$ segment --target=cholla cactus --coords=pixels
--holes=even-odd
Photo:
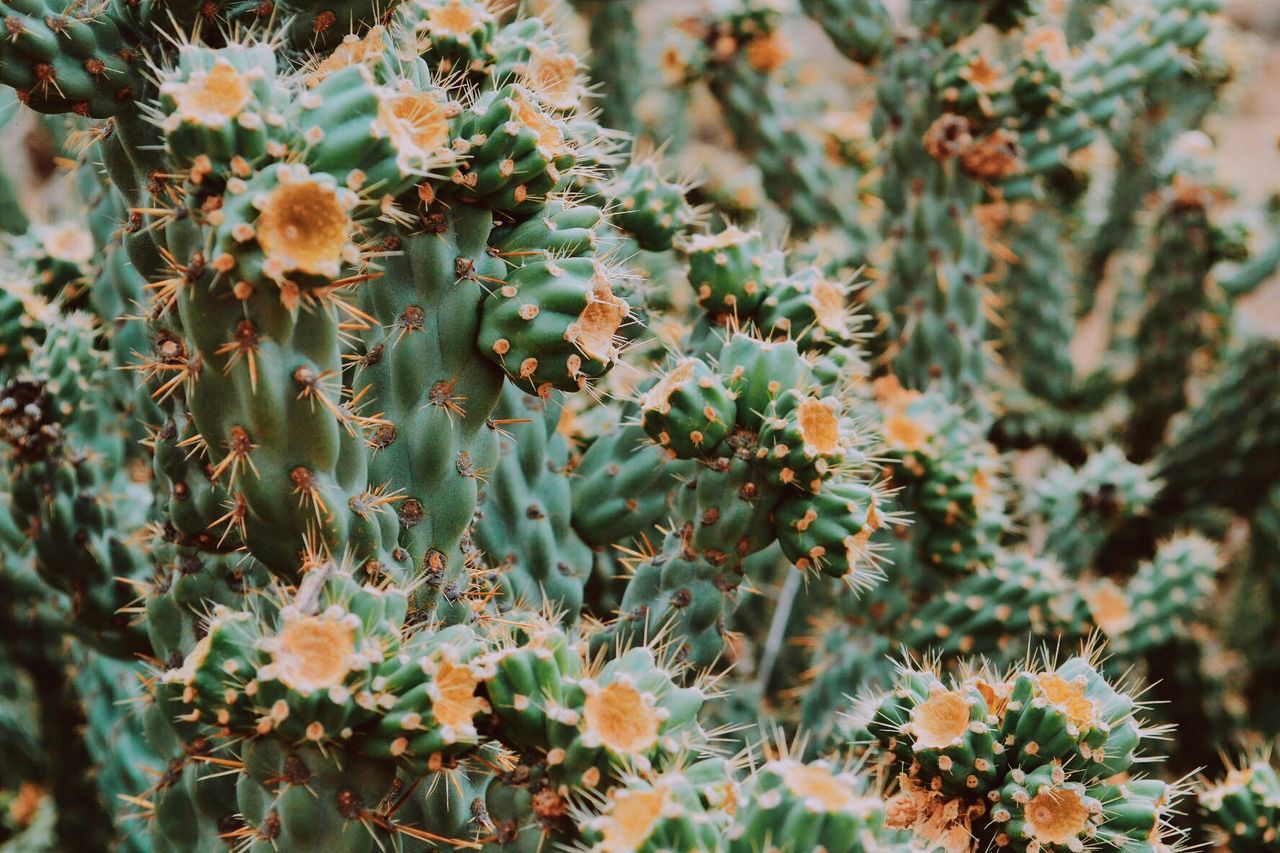
[[[1136,717],[1141,707],[1132,697],[1107,682],[1087,657],[1076,657],[1056,666],[1029,662],[1009,676],[981,669],[944,683],[934,671],[903,667],[893,693],[879,701],[868,728],[891,763],[899,768],[898,793],[890,800],[888,825],[911,830],[924,844],[949,850],[982,849],[988,844],[1021,849],[1083,849],[1091,843],[1177,845],[1178,833],[1169,822],[1181,789],[1156,780],[1132,779],[1116,786],[1110,779],[1132,768],[1141,742],[1159,734]]]
[[[25,849],[426,851],[439,849],[626,851],[1170,850],[1212,839],[1232,850],[1274,848],[1275,780],[1262,753],[1199,794],[1204,820],[1177,811],[1185,774],[1220,751],[1274,737],[1276,490],[1275,341],[1231,319],[1232,302],[1267,276],[1274,251],[1252,258],[1202,122],[1238,70],[1213,0],[1035,3],[1018,0],[710,0],[689,11],[627,0],[507,4],[485,0],[178,2],[0,2],[0,78],[27,116],[0,134],[0,730],[0,841]],[[1079,316],[1102,305],[1115,313],[1094,365],[1071,356]],[[805,48],[821,29],[833,43],[816,73]]]
[[[1276,822],[1280,819],[1280,779],[1270,761],[1269,752],[1251,756],[1236,766],[1228,764],[1226,777],[1210,781],[1206,780],[1197,791],[1200,808],[1214,831],[1216,843],[1220,849],[1235,851],[1265,850],[1274,845],[1280,832]]]

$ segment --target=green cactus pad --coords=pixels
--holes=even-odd
[[[642,161],[629,167],[604,191],[613,206],[612,222],[634,238],[643,250],[656,252],[670,249],[675,239],[688,231],[695,224],[696,213],[687,200],[684,191],[678,184],[664,179],[655,161]]]
[[[801,570],[815,569],[832,577],[843,578],[852,574],[852,580],[860,586],[877,578],[872,556],[871,537],[884,521],[880,503],[883,497],[875,487],[859,481],[834,480],[827,482],[817,494],[786,497],[777,509],[776,530],[783,553]]]
[[[752,315],[766,294],[766,279],[779,273],[777,261],[765,248],[761,235],[757,232],[747,232],[731,227],[715,235],[696,235],[690,239],[684,249],[688,257],[689,279],[695,290],[699,305],[710,313],[733,313],[743,320]]]
[[[642,425],[649,436],[675,458],[694,458],[713,455],[718,445],[730,433],[737,412],[733,399],[719,377],[701,359],[689,358],[678,362],[639,399]]]
[[[589,257],[531,262],[510,273],[505,283],[496,286],[485,301],[477,342],[481,350],[504,369],[513,382],[531,393],[546,395],[552,389],[575,391],[607,372],[619,357],[619,330],[630,316],[630,306],[613,292],[616,272]]]
[[[782,485],[812,492],[820,492],[824,482],[841,471],[852,471],[865,467],[867,461],[865,453],[857,447],[858,439],[852,421],[843,415],[841,402],[835,397],[813,397],[792,389],[780,396],[772,405],[760,433],[757,457],[762,467]]]

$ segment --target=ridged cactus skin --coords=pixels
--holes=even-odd
[[[863,483],[833,483],[811,498],[784,501],[777,509],[777,535],[782,552],[801,570],[815,569],[836,578],[843,578],[864,567],[870,559],[870,538],[882,525],[879,495],[875,489]]]
[[[1065,155],[1088,145],[1094,136],[1093,126],[1110,122],[1134,91],[1177,75],[1186,56],[1208,34],[1210,16],[1220,8],[1216,0],[1171,0],[1151,4],[1126,20],[1123,26],[1098,28],[1066,69],[1067,91],[1077,108],[1052,117],[1039,131],[1026,139],[1028,171],[1034,174],[1060,165]],[[1011,195],[1026,193],[1032,182],[1020,177],[1008,189]]]
[[[734,817],[728,849],[732,851],[758,850],[764,843],[783,852],[809,849],[873,849],[878,845],[906,844],[904,835],[884,827],[885,809],[883,801],[856,771],[839,767],[822,760],[804,763],[790,756],[778,756],[764,763],[743,785],[744,806]]]
[[[903,388],[896,378],[888,375],[873,382],[890,484],[904,490],[904,501],[917,508],[911,536],[915,560],[934,571],[965,573],[990,562],[1006,519],[996,477],[999,462],[993,449],[983,442],[971,423],[964,420],[961,409],[933,391],[924,394]]]
[[[1275,849],[1276,625],[1280,501],[1271,287],[1276,216],[1221,176],[1215,143],[1256,60],[1213,0],[916,0],[724,0],[684,6],[635,0],[279,0],[0,2],[0,417],[0,847],[6,850],[243,851],[909,852]]]
[[[268,847],[273,844],[298,849],[322,844],[334,850],[364,850],[369,844],[366,822],[382,799],[391,791],[395,772],[385,763],[334,754],[327,755],[311,743],[295,749],[271,740],[247,747],[244,754],[245,775],[238,781],[237,800],[244,816],[245,830],[239,834],[255,846]]]
[[[1071,345],[1079,327],[1075,317],[1086,294],[1075,294],[1071,268],[1065,261],[1059,239],[1067,221],[1049,204],[1019,203],[993,206],[987,224],[994,239],[1004,242],[1012,256],[1002,259],[1007,270],[993,289],[1003,303],[1001,356],[1010,369],[1001,382],[998,415],[990,437],[1000,448],[1023,448],[1045,445],[1067,460],[1080,461],[1098,432],[1099,409],[1114,390],[1114,380],[1106,368],[1081,376],[1072,360]],[[1117,175],[1117,182],[1126,179],[1128,172]]]
[[[1225,777],[1204,783],[1197,792],[1199,806],[1213,830],[1215,841],[1221,849],[1233,851],[1256,851],[1268,849],[1274,845],[1280,832],[1277,822],[1280,818],[1280,779],[1267,754],[1259,754],[1242,761],[1239,766],[1230,766]]]
[[[1118,656],[1140,655],[1153,652],[1188,630],[1214,590],[1214,581],[1220,561],[1216,544],[1195,534],[1172,538],[1160,544],[1152,560],[1143,562],[1122,589],[1109,579],[1086,581],[1081,585],[1080,595],[1088,611],[1082,621],[1094,624],[1111,638],[1111,647]]]
[[[503,387],[496,367],[480,358],[474,347],[483,277],[498,274],[502,265],[485,253],[490,224],[480,211],[461,210],[452,221],[445,215],[432,219],[433,231],[404,239],[399,255],[388,259],[385,282],[412,282],[412,287],[372,287],[361,292],[361,308],[377,319],[364,333],[359,357],[347,360],[354,367],[352,384],[378,398],[386,422],[375,425],[369,437],[369,482],[383,488],[370,502],[372,511],[392,512],[398,520],[397,543],[406,562],[428,580],[418,593],[425,600],[452,600],[466,587],[468,552],[466,536],[480,490],[479,477],[496,465],[497,441],[487,419]],[[438,493],[455,497],[428,513]]]
[[[656,851],[670,849],[711,849],[716,844],[727,817],[724,807],[734,792],[724,781],[730,769],[722,759],[711,759],[663,773],[652,782],[638,777],[613,790],[599,816],[590,818],[587,836],[593,843],[589,850],[629,849],[639,851]]]
[[[745,232],[731,226],[718,234],[695,236],[686,248],[690,284],[695,288],[700,306],[711,313],[726,313],[741,312],[744,316],[752,313],[764,295],[763,277],[774,271],[766,265],[777,262],[768,256],[761,235],[757,232]]]
[[[721,379],[702,359],[688,358],[680,361],[641,397],[639,402],[643,427],[648,435],[672,457],[689,459],[712,454],[732,429],[736,414],[733,398]]]
[[[1267,390],[1280,356],[1280,345],[1262,336],[1240,344],[1188,420],[1156,462],[1163,484],[1157,504],[1182,509],[1202,504],[1226,506],[1247,514],[1265,499],[1269,485],[1274,481],[1274,454],[1269,450],[1280,437],[1271,409],[1276,397]],[[1225,481],[1234,484],[1229,491],[1218,492],[1217,486]]]
[[[893,692],[881,701],[868,727],[901,770],[898,793],[889,802],[887,825],[911,830],[920,843],[967,849],[967,837],[986,838],[996,845],[1036,850],[1046,844],[1074,846],[1096,837],[1114,839],[1123,846],[1128,838],[1175,844],[1180,834],[1168,824],[1179,790],[1155,779],[1112,786],[1107,779],[1131,767],[1144,733],[1136,700],[1110,685],[1089,660],[1078,656],[1055,666],[1049,662],[1031,663],[1010,677],[979,668],[945,683],[932,673],[903,666]]]
[[[626,302],[613,293],[608,270],[589,257],[528,263],[512,273],[503,287],[486,299],[478,341],[513,381],[545,396],[553,390],[579,390],[611,368],[617,355],[619,330],[631,312]]]
[[[139,51],[126,3],[109,3],[100,11],[65,9],[57,3],[33,2],[6,3],[4,26],[11,36],[4,52],[4,83],[14,88],[22,102],[41,112],[69,112],[101,118],[123,112],[141,95],[145,87],[144,60]]]
[[[640,129],[639,102],[646,94],[647,75],[655,72],[643,63],[642,52],[638,51],[640,34],[636,21],[637,3],[619,3],[597,0],[575,0],[574,7],[586,19],[591,52],[590,67],[592,79],[600,88],[596,98],[600,108],[602,121],[605,126],[633,133]]]
[[[590,548],[573,529],[569,444],[567,438],[558,430],[563,413],[552,402],[529,396],[509,384],[494,412],[495,420],[512,422],[501,429],[498,468],[501,473],[484,488],[473,529],[476,545],[486,553],[491,564],[500,572],[501,585],[512,601],[573,611],[581,609],[584,588],[591,575],[593,556]]]
[[[628,543],[644,533],[662,518],[668,509],[669,493],[687,467],[666,460],[666,451],[651,441],[646,431],[638,424],[615,424],[602,427],[575,461],[570,483],[572,494],[572,520],[576,533],[597,552],[618,543]]]
[[[85,314],[77,313],[55,318],[42,345],[32,353],[26,371],[8,381],[0,404],[6,441],[11,447],[13,470],[11,511],[16,528],[33,543],[36,571],[72,598],[79,629],[120,651],[138,647],[138,629],[121,611],[137,593],[128,585],[141,579],[147,560],[141,548],[122,533],[145,519],[145,503],[139,504],[123,471],[124,437],[118,433],[110,396],[95,397],[89,380],[105,371],[105,353],[95,348],[93,319]]]
[[[22,205],[17,188],[12,177],[5,173],[0,173],[0,230],[13,235],[20,235],[28,229],[30,220]],[[0,119],[0,129],[8,126],[16,112],[15,108],[17,101],[16,95],[7,88],[0,92],[0,107],[4,112],[4,117]]]
[[[681,32],[673,35],[664,58],[665,71],[685,83],[703,79],[725,115],[726,123],[737,145],[757,164],[765,181],[781,194],[777,200],[796,230],[809,232],[828,224],[840,224],[862,251],[863,229],[858,218],[857,173],[833,167],[815,135],[799,132],[797,127],[813,119],[815,110],[789,97],[786,62],[792,49],[781,29],[780,7],[772,3],[752,1],[727,5],[723,16],[688,21]]]
[[[674,238],[684,233],[695,224],[698,214],[689,202],[683,188],[665,177],[656,161],[649,160],[635,163],[622,172],[605,193],[616,207],[613,218],[615,224],[634,238],[641,248],[648,251],[663,251],[671,248]]]
[[[1170,416],[1186,408],[1185,389],[1190,373],[1188,354],[1203,359],[1212,356],[1217,348],[1216,316],[1223,313],[1217,302],[1221,300],[1206,277],[1217,258],[1208,199],[1210,188],[1198,185],[1195,175],[1174,174],[1178,194],[1169,200],[1156,229],[1155,239],[1170,244],[1155,246],[1152,255],[1160,261],[1152,265],[1144,288],[1149,305],[1138,326],[1136,343],[1141,354],[1129,383],[1129,393],[1135,408],[1130,420],[1129,451],[1137,459],[1146,459],[1160,442]]]
[[[981,567],[911,614],[902,639],[907,647],[946,656],[979,654],[992,658],[1007,658],[1024,652],[1019,646],[1010,647],[1010,638],[1043,635],[1052,631],[1057,596],[1065,595],[1069,586],[1059,565],[1053,559],[1032,557],[1026,553],[1002,552],[991,568]]]
[[[1118,447],[1108,446],[1095,451],[1079,468],[1061,462],[1045,472],[1027,501],[1029,512],[1042,521],[1046,528],[1046,550],[1058,558],[1070,575],[1077,575],[1099,558],[1099,551],[1113,532],[1125,522],[1140,518],[1148,512],[1161,485],[1148,466],[1141,466],[1129,461]]]

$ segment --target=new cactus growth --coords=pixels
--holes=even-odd
[[[1197,792],[1200,807],[1215,832],[1215,842],[1223,849],[1234,851],[1264,850],[1275,844],[1277,839],[1280,802],[1280,780],[1266,753],[1261,753],[1240,762],[1239,766],[1228,765],[1226,776],[1222,778],[1204,782]]]

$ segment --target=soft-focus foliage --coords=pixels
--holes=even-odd
[[[0,850],[273,851],[887,851],[1280,850],[1280,788],[1268,746],[1280,731],[1280,342],[1240,304],[1280,263],[1271,212],[1243,210],[1218,174],[1207,126],[1250,61],[1213,0],[716,0],[694,5],[641,0],[276,0],[1,0],[0,221]]]

